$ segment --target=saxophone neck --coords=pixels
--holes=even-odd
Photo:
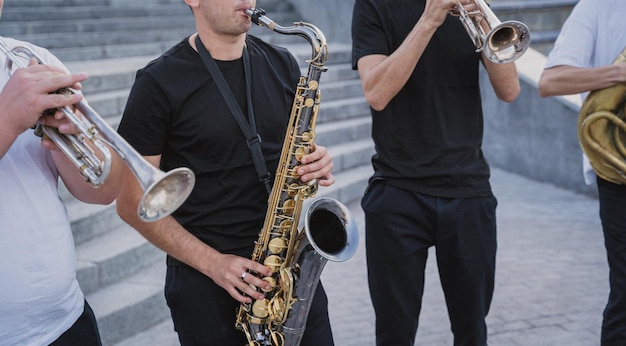
[[[325,36],[321,30],[312,24],[300,21],[301,22],[295,22],[294,25],[286,27],[278,25],[271,19],[265,15],[267,13],[262,9],[248,9],[244,11],[251,18],[252,22],[260,26],[263,26],[278,33],[288,35],[297,35],[306,39],[312,47],[312,54],[311,59],[306,61],[308,64],[318,66],[323,66],[328,57],[328,48]]]

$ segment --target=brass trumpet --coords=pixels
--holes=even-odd
[[[156,221],[172,213],[185,201],[191,192],[195,183],[195,176],[191,170],[183,167],[174,169],[166,173],[158,169],[148,162],[138,153],[100,116],[93,110],[84,99],[73,106],[82,114],[82,118],[76,114],[68,107],[59,108],[67,119],[75,125],[79,133],[75,135],[68,135],[62,134],[55,128],[37,123],[34,128],[35,134],[41,136],[46,134],[57,146],[78,168],[82,176],[95,188],[101,185],[109,175],[111,168],[111,154],[106,144],[115,150],[131,170],[144,190],[144,194],[138,206],[138,214],[141,219],[147,222]],[[41,64],[45,63],[31,50],[20,45],[12,49],[0,38],[0,50],[6,57],[5,71],[9,77],[13,74],[14,69],[29,66],[24,62],[34,58]],[[88,140],[101,154],[102,160],[86,142]],[[68,88],[56,92],[75,92]]]
[[[460,2],[449,11],[451,15],[458,16],[477,49],[477,52],[483,51],[486,58],[492,62],[502,64],[511,62],[516,60],[523,55],[530,45],[530,30],[524,23],[517,21],[509,21],[501,22],[485,2],[484,0],[474,0],[477,10],[467,11]],[[481,24],[481,23],[484,18],[488,29],[486,33]]]

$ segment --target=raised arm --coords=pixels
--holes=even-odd
[[[362,57],[357,63],[358,70],[362,83],[364,94],[371,107],[376,110],[383,110],[387,105],[405,85],[437,28],[442,24],[452,7],[459,3],[469,3],[469,0],[458,1],[454,0],[428,0],[424,12],[410,33],[398,48],[389,56],[377,54]]]

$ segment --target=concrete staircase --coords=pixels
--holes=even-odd
[[[116,129],[137,69],[195,30],[193,18],[189,9],[181,0],[5,0],[0,29],[2,35],[28,41],[48,48],[64,62],[71,71],[86,71],[90,77],[84,84],[83,91],[92,107]],[[61,196],[68,206],[78,253],[78,278],[97,316],[104,345],[122,345],[134,336],[149,333],[152,327],[164,324],[168,327],[169,312],[163,298],[164,268],[164,253],[150,244],[117,216],[114,205],[96,206],[79,203],[61,187]],[[374,151],[370,136],[369,108],[363,97],[357,72],[351,70],[351,48],[349,42],[329,42],[330,57],[327,63],[329,70],[321,77],[322,101],[317,128],[319,144],[328,147],[334,158],[336,183],[333,187],[322,189],[320,194],[333,197],[345,203],[360,198],[371,173],[370,158]],[[276,22],[286,26],[298,19],[320,24],[325,20],[302,16],[289,1],[265,0],[262,6]],[[264,28],[254,27],[251,33],[271,42],[287,46],[302,64],[310,55],[310,47],[300,37],[279,35]],[[525,17],[528,11],[518,12],[520,6],[493,7],[503,22],[508,16],[526,22],[533,31],[533,40],[537,41],[531,17]]]
[[[187,35],[195,31],[193,18],[188,7],[180,0],[139,1],[135,0],[114,1],[108,0],[9,0],[5,2],[0,29],[2,35],[28,41],[48,48],[64,62],[71,71],[86,71],[90,77],[84,84],[83,91],[91,106],[116,129],[137,69]],[[71,217],[78,258],[78,280],[97,316],[104,345],[114,345],[169,318],[169,313],[163,297],[164,271],[164,253],[152,245],[117,216],[114,205],[98,206],[79,203],[61,186],[61,195],[66,204]],[[337,182],[333,188],[323,189],[322,193],[345,201],[360,197],[370,172],[369,160],[373,151],[369,133],[369,110],[362,97],[358,75],[350,69],[350,47],[346,45],[331,45],[327,71],[322,77],[322,106],[318,120],[319,143],[328,147],[334,155]],[[287,45],[302,63],[311,56],[311,48],[302,38],[275,34],[265,28],[255,27],[253,33],[275,43]],[[270,17],[282,25],[289,25],[300,17],[287,2],[276,0],[263,3]]]

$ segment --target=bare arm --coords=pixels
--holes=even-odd
[[[540,78],[538,87],[540,96],[545,97],[560,95],[569,95],[606,88],[619,83],[626,82],[626,63],[625,62],[594,68],[581,68],[565,65],[556,66],[544,70]]]
[[[221,253],[204,243],[188,231],[170,216],[155,222],[145,223],[137,216],[137,206],[144,192],[132,173],[126,168],[122,185],[122,191],[119,195],[116,203],[118,213],[123,220],[133,227],[149,241],[156,246],[170,255],[187,264],[210,278],[217,284],[226,290],[232,297],[240,302],[251,302],[249,295],[262,300],[264,296],[249,285],[270,289],[268,283],[252,275],[246,276],[246,282],[242,281],[240,275],[247,271],[259,272],[266,276],[272,275],[270,269],[247,258]],[[157,168],[160,162],[160,156],[144,157]]]
[[[517,70],[514,62],[503,64],[498,64],[490,61],[482,55],[482,60],[489,77],[490,82],[497,97],[501,100],[507,102],[512,102],[518,97],[521,91]]]
[[[412,30],[399,47],[390,56],[380,55],[369,55],[358,60],[357,65],[365,96],[371,107],[376,110],[383,110],[391,100],[402,89],[409,78],[434,33],[443,22],[452,7],[459,3],[469,3],[469,0],[458,1],[454,0],[428,0],[424,12]]]

